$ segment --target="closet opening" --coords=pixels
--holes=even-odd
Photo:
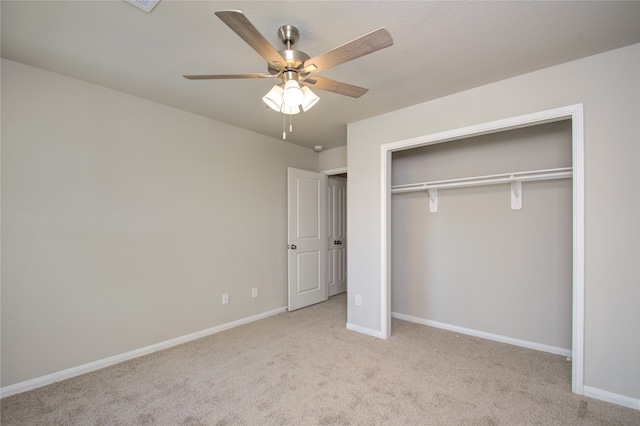
[[[572,357],[572,391],[583,394],[584,296],[584,218],[582,104],[488,123],[383,145],[381,153],[382,199],[382,336],[389,337],[392,311],[394,317]]]

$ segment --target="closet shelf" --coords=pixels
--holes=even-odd
[[[437,212],[437,190],[442,189],[459,188],[463,187],[502,184],[511,183],[511,209],[522,209],[522,182],[546,180],[568,178],[572,178],[573,172],[572,166],[564,168],[560,168],[518,172],[472,177],[409,184],[397,185],[391,187],[392,194],[421,191],[427,191],[430,199],[430,212]]]

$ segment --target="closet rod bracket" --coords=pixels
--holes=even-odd
[[[430,188],[432,189],[427,189],[427,190],[429,197],[429,211],[432,213],[436,213],[438,210],[438,193],[436,188]]]
[[[512,180],[511,183],[511,210],[522,210],[522,181],[518,180]]]

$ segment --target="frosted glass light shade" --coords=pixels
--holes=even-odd
[[[262,98],[266,105],[276,111],[280,112],[283,104],[283,96],[284,90],[278,85],[274,85],[272,89]]]
[[[303,110],[305,112],[312,108],[320,99],[317,95],[310,90],[307,86],[303,86],[302,89],[301,89],[304,95],[303,102],[302,100],[301,106]]]
[[[280,112],[290,115],[298,114],[300,111],[300,107],[296,105],[294,106],[289,106],[285,103],[283,103]]]
[[[286,105],[291,106],[297,106],[301,104],[303,100],[304,96],[303,92],[300,88],[299,83],[295,80],[287,80],[284,86],[283,100]]]
[[[284,89],[281,85],[274,85],[270,91],[262,98],[266,105],[276,111],[290,115],[298,114],[301,110],[306,111],[319,101],[319,97],[312,92],[309,88],[305,86],[301,88],[296,80],[290,80],[285,83]],[[298,102],[295,104],[289,103],[288,98],[292,102]]]

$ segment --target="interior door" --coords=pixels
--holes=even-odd
[[[327,228],[328,235],[327,242],[328,251],[327,264],[328,292],[330,296],[342,293],[347,290],[347,279],[346,262],[347,244],[346,221],[346,179],[342,177],[336,177],[330,176],[328,179],[328,184],[327,209],[328,207]]]
[[[327,179],[326,175],[292,168],[288,168],[288,310],[290,311],[328,300],[328,287],[326,279],[326,207]]]

